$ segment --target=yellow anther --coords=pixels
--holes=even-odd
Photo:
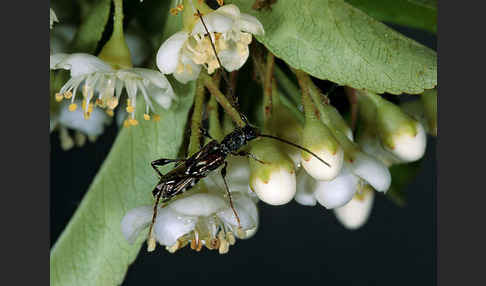
[[[156,114],[152,116],[152,120],[156,122],[160,121],[161,117],[158,115]]]
[[[97,100],[96,98],[95,104],[98,106],[102,107],[104,104],[102,100],[98,98]]]
[[[64,93],[64,97],[67,99],[70,99],[73,95],[71,91],[68,91]]]
[[[106,101],[107,106],[111,109],[114,109],[118,104],[118,99],[115,97],[110,97],[112,98],[108,98]]]
[[[222,0],[217,0],[217,3],[221,6],[225,5],[224,4],[224,1]]]
[[[133,113],[134,111],[134,107],[132,106],[128,106],[127,105],[126,110],[128,113]]]
[[[87,112],[90,113],[92,113],[94,108],[94,104],[93,103],[89,103]]]
[[[85,110],[86,110],[86,99],[83,99],[82,104],[82,109]]]
[[[179,12],[180,11],[176,8],[172,8],[171,7],[170,12],[172,15],[177,15]]]
[[[138,125],[138,121],[136,119],[132,118],[129,119],[129,124],[133,126],[134,126]]]
[[[150,252],[154,251],[156,246],[156,242],[154,238],[152,237],[151,236],[148,240],[147,245],[148,243],[147,251]]]
[[[143,115],[144,119],[145,120],[150,120],[150,115],[149,114],[145,114]]]
[[[183,11],[184,7],[184,5],[182,4],[178,4],[180,5],[177,5],[176,9],[180,12]]]
[[[90,118],[91,114],[89,111],[87,112],[85,112],[84,115],[84,119],[86,120]]]
[[[68,110],[72,112],[76,110],[77,109],[77,105],[74,103],[73,103],[69,105]]]
[[[58,103],[59,102],[63,100],[63,95],[59,93],[56,93],[55,95],[55,99]]]
[[[113,117],[114,115],[114,111],[110,109],[108,109],[105,111],[108,116]]]
[[[126,119],[125,121],[124,119],[123,126],[126,127],[130,127],[130,123],[128,119]]]

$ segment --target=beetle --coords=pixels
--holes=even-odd
[[[220,142],[212,138],[205,130],[201,130],[204,136],[208,137],[212,140],[198,151],[188,158],[184,159],[170,159],[162,158],[151,162],[152,168],[156,171],[160,178],[152,193],[155,199],[152,221],[149,228],[149,251],[153,249],[155,244],[152,236],[153,228],[156,219],[159,202],[166,203],[176,196],[182,194],[196,185],[201,179],[206,177],[211,172],[223,166],[221,170],[221,174],[229,200],[230,206],[234,214],[239,226],[240,226],[240,220],[234,207],[226,179],[227,165],[226,159],[228,155],[243,156],[249,157],[265,165],[265,163],[257,158],[252,154],[246,151],[239,150],[246,146],[249,142],[258,138],[268,138],[277,140],[300,149],[312,155],[330,168],[330,165],[310,150],[294,143],[272,135],[260,133],[256,127],[251,126],[245,116],[240,113],[240,116],[246,125],[239,127],[225,136]],[[174,169],[163,175],[157,167],[163,166],[170,163],[177,163]],[[210,42],[216,58],[220,66],[222,66],[212,39],[210,37]],[[199,16],[207,34],[211,36],[203,19],[202,15],[198,9],[196,16]],[[228,83],[226,76],[223,76],[224,80]]]
[[[151,162],[151,166],[158,174],[160,178],[152,193],[155,199],[152,219],[149,230],[149,240],[152,236],[153,225],[155,224],[159,202],[166,203],[176,196],[182,194],[196,185],[201,179],[206,177],[211,172],[222,166],[221,173],[231,208],[239,225],[240,221],[237,213],[234,208],[231,196],[226,179],[227,165],[226,157],[230,155],[249,157],[265,165],[265,163],[257,158],[252,154],[246,151],[239,150],[246,146],[249,142],[258,138],[268,138],[280,141],[307,152],[329,167],[330,165],[314,153],[308,149],[286,140],[272,135],[260,133],[256,127],[251,126],[243,115],[241,115],[246,123],[244,127],[239,127],[227,135],[219,142],[211,138],[208,133],[203,130],[203,134],[212,140],[191,156],[185,159],[170,159],[162,158]],[[157,167],[166,165],[170,163],[177,163],[174,169],[163,175]]]

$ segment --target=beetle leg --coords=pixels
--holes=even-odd
[[[238,215],[234,207],[230,191],[226,180],[227,163],[225,160],[223,168],[221,170],[221,174],[225,185],[226,191],[228,195],[230,206],[232,210],[235,215],[236,219],[238,223],[238,227],[241,228],[240,220]]]
[[[153,169],[157,172],[160,177],[164,176],[163,175],[158,169],[156,166],[163,166],[170,163],[175,162],[185,161],[187,159],[170,159],[160,158],[162,159],[155,160],[151,162],[151,165]]]

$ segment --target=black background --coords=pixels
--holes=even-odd
[[[153,253],[147,254],[144,248],[128,271],[124,285],[156,284],[170,282],[184,285],[204,280],[216,285],[258,283],[303,283],[313,281],[321,281],[330,285],[436,285],[436,168],[435,139],[429,138],[426,156],[417,177],[407,188],[407,207],[399,208],[381,194],[377,194],[370,219],[365,226],[354,232],[343,228],[334,217],[333,213],[320,206],[305,207],[293,202],[279,208],[259,203],[260,217],[260,227],[256,235],[248,240],[239,240],[226,256],[204,250],[198,254],[186,248],[171,255],[160,247]],[[76,148],[66,152],[60,149],[57,133],[51,135],[50,176],[50,199],[51,213],[50,217],[51,247],[71,217],[115,139],[117,128],[112,126],[93,144],[89,143],[82,148]],[[436,38],[424,32],[394,27],[403,33],[436,50]]]

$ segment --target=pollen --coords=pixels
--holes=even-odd
[[[69,105],[68,110],[72,112],[76,110],[77,109],[77,105],[74,103],[73,103]]]
[[[130,127],[130,123],[128,119],[126,119],[125,121],[124,119],[123,126],[126,127]]]
[[[170,11],[171,14],[175,16],[175,14],[176,16],[179,12],[177,8],[171,8]]]
[[[136,119],[132,118],[129,119],[129,123],[131,126],[135,126],[138,125],[138,121]]]
[[[105,111],[108,116],[113,117],[114,115],[114,111],[112,109],[108,109]]]
[[[160,121],[161,118],[160,115],[159,115],[156,114],[152,116],[152,120],[156,122]]]
[[[143,115],[144,119],[145,120],[150,120],[150,115],[149,114],[145,114]]]
[[[128,106],[127,105],[126,110],[128,113],[133,113],[135,109],[134,108],[133,106]]]
[[[71,91],[68,91],[64,93],[64,97],[67,99],[70,99],[73,95]]]
[[[224,4],[224,0],[217,0],[217,3],[221,6],[225,5]]]
[[[58,103],[59,102],[63,100],[63,94],[57,93],[55,95],[55,99]]]
[[[148,246],[147,247],[147,251],[150,252],[154,251],[156,246],[156,242],[154,238],[152,237],[150,237],[147,242]]]
[[[108,99],[107,99],[106,103],[109,108],[112,109],[116,108],[116,107],[118,104],[118,99],[116,97],[112,97]]]

